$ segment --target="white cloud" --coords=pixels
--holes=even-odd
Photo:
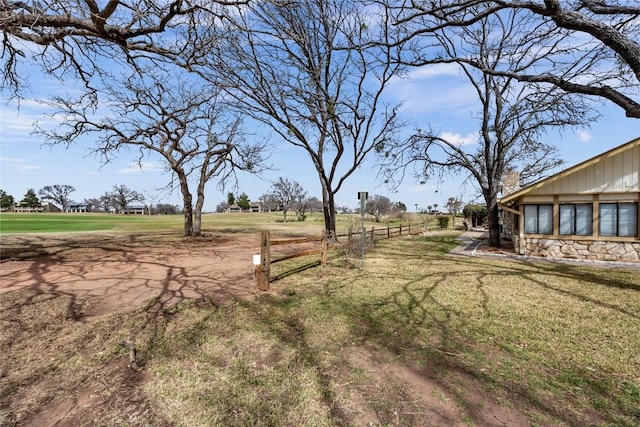
[[[456,133],[448,132],[442,132],[440,137],[453,144],[460,145],[466,145],[473,144],[477,142],[478,136],[476,133],[470,133],[464,136],[460,134]]]
[[[126,168],[118,170],[118,173],[125,174],[131,174],[143,172],[163,172],[166,170],[165,165],[161,162],[144,162],[140,163],[136,162],[132,162]]]
[[[578,130],[577,134],[579,141],[583,142],[587,142],[591,140],[592,139],[592,135],[587,131],[583,130],[579,131]]]
[[[40,166],[32,165],[19,165],[15,168],[21,171],[27,171],[38,170],[42,168]]]
[[[422,79],[426,79],[435,78],[443,76],[453,76],[455,77],[460,76],[460,67],[456,64],[436,64],[428,66],[419,67],[415,69],[408,73],[408,78],[417,80]]]

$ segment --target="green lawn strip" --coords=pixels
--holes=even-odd
[[[0,217],[0,233],[35,233],[99,231],[111,230],[116,231],[138,231],[166,229],[167,226],[175,228],[179,225],[180,217],[176,216],[147,216],[100,214],[77,214],[55,213],[33,213],[29,214],[3,213]]]
[[[1,213],[0,218],[0,234],[5,233],[77,232],[106,230],[122,232],[157,231],[174,231],[178,233],[183,232],[184,222],[184,215],[126,215],[91,213],[86,214],[68,213]],[[282,212],[266,212],[264,213],[206,213],[201,216],[203,233],[231,232],[244,233],[255,231],[270,230],[274,236],[292,233],[299,235],[301,231],[310,234],[319,235],[324,227],[324,220],[321,214],[308,215],[305,221],[296,221],[294,215],[289,217],[286,223],[282,223]],[[362,227],[359,215],[341,214],[336,216],[337,234],[345,234],[350,228],[357,234]],[[365,227],[369,232],[373,226],[378,229],[386,228],[386,224],[366,221]],[[423,219],[410,216],[406,219],[415,223]]]

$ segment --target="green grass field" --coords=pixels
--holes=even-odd
[[[174,230],[179,233],[183,229],[184,219],[183,215],[156,215],[152,216],[134,215],[99,214],[95,213],[85,214],[53,213],[2,213],[0,217],[0,233],[40,233],[63,232],[102,231],[127,232],[156,231],[169,231]],[[222,227],[258,228],[265,224],[275,224],[283,215],[275,213],[254,214],[244,213],[235,213],[233,214],[203,214],[202,219],[202,226],[203,230]],[[321,215],[317,214],[317,218],[322,219]],[[309,222],[313,222],[314,218]]]
[[[181,234],[184,224],[184,217],[180,215],[156,215],[152,216],[104,214],[93,213],[85,214],[53,213],[1,213],[0,218],[0,233],[62,233],[96,231],[132,232],[174,231]],[[282,223],[282,213],[278,212],[271,213],[210,213],[202,215],[202,231],[224,230],[228,231],[233,230],[252,231],[283,226],[294,229],[322,230],[324,222],[323,215],[319,213],[309,214],[304,222],[295,221],[295,214],[289,212],[287,224]],[[337,233],[346,232],[350,226],[358,228],[360,224],[360,215],[337,215]],[[381,227],[385,224],[366,221],[365,225],[368,229],[373,226]],[[419,218],[408,215],[408,220],[415,221]],[[431,226],[436,227],[435,221]]]

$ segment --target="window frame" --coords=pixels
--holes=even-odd
[[[538,204],[524,204],[524,233],[527,234],[550,235],[554,234],[554,203],[540,203]],[[540,223],[540,207],[550,208],[550,232],[546,233],[540,231],[541,228]],[[536,207],[535,222],[535,230],[534,232],[527,230],[527,209],[527,208]]]
[[[594,235],[593,224],[593,217],[594,207],[592,202],[563,202],[558,204],[558,236],[573,236],[588,237]],[[579,211],[579,207],[589,207],[589,214],[586,219],[587,227],[587,234],[578,234]],[[572,209],[571,228],[570,233],[562,233],[563,219],[563,207],[571,207]]]
[[[635,238],[639,237],[638,210],[639,206],[638,202],[625,201],[611,202],[600,202],[598,212],[598,226],[599,236],[608,237],[612,237]],[[630,205],[634,207],[635,215],[631,215],[628,219],[633,221],[635,226],[635,234],[628,234],[620,235],[620,209],[621,205]],[[615,215],[614,222],[615,234],[607,234],[603,232],[602,225],[602,221],[603,217],[602,212],[603,206],[615,206]]]

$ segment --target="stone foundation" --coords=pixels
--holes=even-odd
[[[640,262],[640,242],[621,242],[582,240],[573,240],[533,238],[525,238],[526,242],[525,251],[525,255],[548,257],[608,261],[633,262]]]

